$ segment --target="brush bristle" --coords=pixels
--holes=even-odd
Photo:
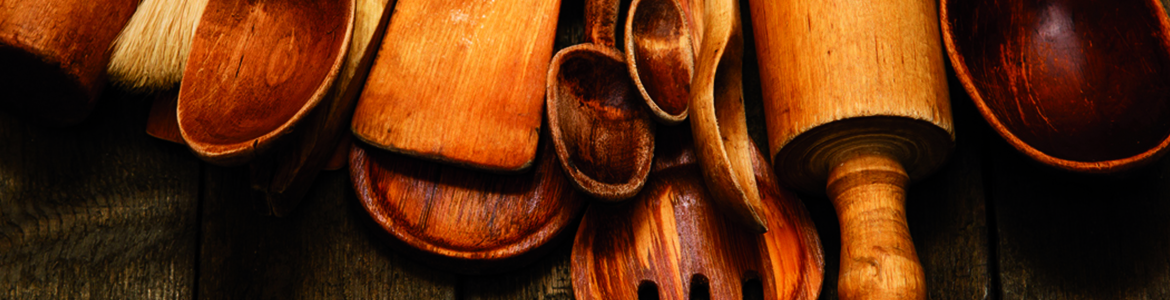
[[[124,89],[140,92],[147,92],[171,89],[181,81],[195,28],[209,0],[143,0],[135,13],[112,45],[111,58],[108,70],[111,81],[116,85]]]

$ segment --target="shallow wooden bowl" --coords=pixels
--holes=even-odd
[[[222,165],[237,165],[247,162],[272,146],[275,140],[285,135],[319,103],[331,86],[340,68],[352,34],[354,7],[352,0],[302,1],[284,0],[271,1],[215,0],[209,2],[196,31],[181,85],[177,107],[177,118],[183,138],[199,157],[209,162]]]
[[[524,173],[503,175],[488,173],[426,161],[403,155],[375,149],[363,144],[352,147],[350,158],[350,173],[359,199],[372,218],[394,238],[405,252],[415,254],[433,265],[461,273],[496,273],[520,267],[540,255],[552,239],[576,224],[584,208],[585,198],[571,187],[559,168],[550,145],[545,141],[533,168]]]
[[[1170,20],[1157,0],[1095,1],[1050,0],[1044,1],[964,1],[942,0],[940,9],[944,40],[955,71],[982,114],[996,131],[1018,150],[1040,162],[1069,170],[1087,172],[1115,172],[1146,164],[1161,157],[1170,142]]]

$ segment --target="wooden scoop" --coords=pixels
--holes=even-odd
[[[405,0],[397,4],[371,73],[353,116],[352,131],[358,139],[379,148],[446,163],[499,172],[517,172],[531,165],[534,160],[542,119],[544,81],[552,52],[559,5],[559,0],[509,0],[495,1],[463,0],[449,1]]]
[[[767,221],[763,216],[764,205],[755,191],[757,187],[752,168],[752,153],[754,147],[748,134],[742,94],[742,65],[743,41],[738,2],[729,0],[707,0],[704,11],[706,28],[693,87],[689,105],[693,115],[690,125],[694,132],[699,161],[716,205],[732,215],[733,219],[760,233],[767,231]]]
[[[957,75],[989,124],[1014,147],[1037,161],[1068,170],[1099,173],[1120,171],[1147,164],[1163,156],[1170,141],[1170,20],[1158,0],[1098,1],[1070,1],[1060,0],[995,2],[942,0],[941,21],[948,52]]]
[[[773,227],[766,234],[754,234],[744,230],[714,207],[700,171],[687,127],[661,128],[654,169],[644,191],[632,200],[616,204],[596,204],[589,208],[578,230],[572,252],[571,265],[574,292],[577,299],[639,299],[640,288],[656,288],[660,299],[696,299],[687,295],[705,288],[710,293],[708,299],[742,299],[743,284],[751,279],[758,280],[763,287],[764,299],[817,299],[823,278],[823,254],[815,228],[799,199],[776,183],[762,153],[752,152],[754,175],[761,185],[757,193],[767,208],[761,212]]]
[[[613,46],[618,0],[591,0],[586,3],[586,24],[591,44],[581,44],[562,49],[554,57],[549,69],[547,85],[547,105],[550,133],[562,166],[576,187],[596,198],[607,201],[616,201],[629,198],[640,191],[650,170],[654,145],[654,122],[644,109],[635,85],[628,74],[626,62]]]
[[[841,224],[841,251],[838,293],[842,299],[926,299],[925,280],[906,222],[904,205],[906,184],[931,172],[944,162],[953,145],[953,128],[942,48],[938,31],[935,2],[898,0],[868,2],[864,5],[838,0],[751,1],[768,133],[775,165],[782,183],[810,192],[825,191],[834,204]]]
[[[259,2],[236,0],[217,0],[209,2],[197,28],[180,89],[177,111],[178,122],[183,138],[194,152],[205,161],[222,165],[235,165],[247,162],[272,146],[277,139],[285,135],[319,103],[331,86],[340,68],[352,34],[354,7],[352,0],[306,1],[283,0]]]
[[[628,64],[631,77],[656,120],[665,124],[676,124],[686,119],[688,115],[689,92],[694,71],[694,41],[686,19],[684,8],[676,0],[634,0],[631,4],[625,28],[625,59]]]
[[[572,188],[560,170],[551,146],[546,142],[540,153],[541,157],[530,171],[521,174],[499,175],[423,161],[411,157],[378,150],[368,150],[367,145],[355,145],[350,155],[350,172],[358,197],[372,218],[396,240],[408,247],[401,247],[408,253],[417,254],[431,264],[462,273],[496,273],[519,267],[539,256],[549,241],[574,225],[584,207],[585,198]]]
[[[0,0],[0,93],[0,107],[44,124],[54,126],[67,126],[81,122],[94,107],[106,83],[106,68],[109,58],[108,48],[136,9],[138,0]]]

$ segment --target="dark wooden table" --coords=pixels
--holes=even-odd
[[[553,246],[551,253],[530,265],[506,274],[471,276],[436,270],[390,248],[385,236],[359,205],[345,171],[326,172],[318,178],[307,197],[291,215],[281,218],[258,215],[245,168],[223,168],[200,162],[184,147],[148,137],[144,130],[149,98],[109,90],[93,115],[81,125],[60,129],[40,127],[8,112],[0,112],[0,299],[97,298],[303,299],[307,298],[402,299],[572,299],[568,239]],[[958,144],[947,165],[932,176],[911,186],[908,202],[908,219],[933,299],[1170,299],[1170,183],[1170,160],[1164,159],[1148,167],[1120,175],[1088,175],[1069,173],[1039,165],[1015,151],[988,127],[952,75],[951,90]],[[836,277],[840,245],[836,215],[826,198],[802,195],[820,233],[826,257],[826,276],[821,299],[836,299]],[[754,139],[764,141],[754,50],[745,56],[745,90]],[[579,13],[565,8],[561,33],[579,36]],[[561,37],[560,47],[574,41]],[[580,5],[579,1],[566,0],[564,5]]]

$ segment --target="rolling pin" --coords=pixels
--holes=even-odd
[[[807,192],[824,191],[834,204],[840,222],[842,243],[838,292],[841,299],[925,299],[925,279],[906,222],[904,204],[907,183],[927,175],[943,163],[953,147],[954,135],[935,1],[920,0],[862,1],[828,0],[752,1],[751,5],[771,155],[782,183]]]

